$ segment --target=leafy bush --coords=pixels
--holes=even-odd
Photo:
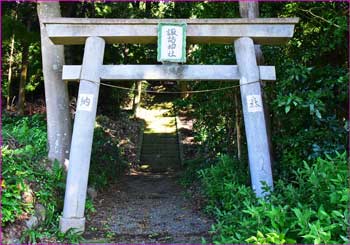
[[[247,176],[235,171],[237,162],[225,156],[220,157],[219,161],[209,168],[199,171],[199,175],[203,184],[204,192],[208,199],[208,210],[216,216],[217,222],[213,227],[214,239],[215,243],[306,243],[348,243],[350,239],[346,236],[349,225],[349,214],[347,206],[350,190],[347,186],[347,174],[346,153],[338,154],[332,157],[327,154],[324,158],[320,157],[310,163],[303,162],[304,166],[294,172],[295,181],[291,183],[281,179],[276,181],[274,191],[267,199],[256,199],[250,187],[244,184]]]
[[[57,161],[52,165],[46,158],[47,153],[46,146],[47,142],[46,123],[44,115],[35,115],[31,117],[14,117],[4,114],[2,119],[3,125],[2,172],[2,227],[15,221],[22,215],[26,213],[31,214],[34,212],[34,203],[38,202],[45,206],[47,210],[46,220],[44,225],[53,227],[57,226],[58,219],[63,207],[63,199],[65,187],[65,173]],[[119,155],[118,142],[112,139],[108,132],[108,128],[100,126],[95,127],[89,183],[99,188],[105,187],[116,179],[117,174],[121,173],[125,167]],[[25,202],[23,197],[27,194],[34,195],[34,199],[29,202]]]
[[[123,172],[126,167],[125,163],[120,156],[120,152],[117,139],[111,137],[110,133],[109,133],[111,129],[105,126],[98,124],[95,128],[94,133],[94,137],[92,149],[91,160],[90,172],[89,179],[89,185],[94,186],[98,189],[102,189],[106,187],[110,184],[117,180],[117,176]],[[104,120],[111,121],[108,117],[103,116],[99,116],[99,120]]]
[[[15,221],[21,215],[25,213],[32,214],[34,210],[33,204],[36,202],[43,204],[47,209],[46,222],[50,223],[61,209],[62,201],[61,201],[64,188],[64,172],[57,162],[49,169],[47,165],[48,161],[44,159],[46,155],[46,124],[42,115],[36,115],[32,117],[10,117],[4,114],[3,119],[3,135],[4,145],[2,151],[2,226]],[[24,195],[35,195],[28,201],[24,200]]]
[[[43,205],[46,211],[44,222],[38,227],[24,231],[21,237],[21,243],[35,243],[39,241],[59,241],[72,243],[81,240],[80,236],[68,233],[63,235],[57,228],[58,221],[63,207],[63,198],[65,187],[65,173],[63,168],[56,162],[53,164],[46,159],[47,152],[46,147],[47,136],[45,119],[43,115],[35,115],[31,117],[14,117],[4,114],[2,118],[3,141],[2,156],[2,226],[6,228],[10,224],[18,220],[23,220],[26,214],[30,215],[34,213],[34,204],[39,203]]]

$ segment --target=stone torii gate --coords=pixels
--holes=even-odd
[[[49,37],[54,44],[61,45],[70,45],[85,44],[83,64],[78,66],[64,66],[62,77],[65,81],[80,80],[77,108],[74,125],[71,146],[63,214],[60,221],[60,229],[64,232],[73,227],[78,231],[84,231],[85,227],[84,213],[92,144],[100,81],[105,80],[213,80],[240,81],[241,94],[245,128],[247,138],[249,159],[252,187],[258,197],[265,196],[262,187],[262,181],[272,188],[273,184],[270,155],[261,92],[260,80],[275,80],[275,68],[271,66],[257,66],[254,44],[266,44],[270,45],[283,44],[293,36],[295,24],[299,22],[297,18],[253,19],[98,19],[64,18],[51,18],[43,21]],[[169,23],[174,23],[178,22],[187,24],[187,43],[205,43],[234,44],[237,65],[184,65],[174,64],[152,65],[103,65],[105,43],[157,43],[157,29],[158,23]]]

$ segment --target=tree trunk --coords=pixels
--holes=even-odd
[[[235,109],[235,123],[236,133],[237,151],[237,159],[240,160],[241,160],[242,152],[242,138],[241,123],[242,119],[241,116],[239,96],[239,91],[237,90],[235,91],[234,91]]]
[[[59,2],[39,2],[37,5],[37,10],[40,23],[41,37],[41,44],[42,58],[44,78],[47,119],[48,143],[49,152],[48,156],[51,161],[57,159],[62,165],[69,156],[71,137],[71,124],[69,110],[69,100],[67,84],[62,81],[62,67],[64,63],[64,49],[62,45],[54,45],[48,37],[45,27],[42,22],[43,18],[54,17],[61,17]]]
[[[258,18],[259,16],[259,6],[258,2],[250,1],[239,1],[239,11],[242,18]]]
[[[142,81],[137,81],[136,83],[135,81],[135,85],[136,91],[134,92],[133,105],[132,109],[133,115],[133,117],[136,117],[138,109],[139,109],[139,107],[141,99]]]
[[[186,98],[189,96],[188,89],[188,85],[187,87],[188,82],[186,81],[180,81],[181,99],[182,98]]]
[[[7,93],[6,104],[6,108],[7,110],[11,110],[11,101],[10,103],[11,96],[11,92],[12,74],[12,66],[14,58],[13,55],[14,51],[15,35],[13,34],[11,38],[10,53],[9,61],[8,76],[8,82]]]
[[[22,64],[21,71],[19,88],[18,99],[17,110],[19,115],[23,115],[24,113],[25,93],[25,86],[27,78],[29,58],[29,44],[25,43],[23,48],[22,55]]]
[[[239,6],[240,14],[242,18],[258,18],[259,16],[259,3],[257,2],[243,1],[239,1]],[[273,154],[271,136],[271,128],[270,111],[268,106],[266,102],[267,100],[267,95],[264,91],[264,88],[266,85],[264,81],[261,81],[262,89],[263,102],[264,106],[264,111],[266,123],[267,134],[268,138],[270,155],[271,159],[272,165],[274,165]],[[255,50],[257,62],[257,65],[263,65],[264,63],[264,59],[262,51],[260,45],[255,45]]]
[[[152,13],[151,12],[151,6],[152,2],[146,1],[145,4],[146,5],[145,8],[145,16],[146,18],[150,18]],[[140,2],[141,4],[141,1]]]

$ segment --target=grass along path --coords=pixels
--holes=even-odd
[[[95,206],[97,212],[88,220],[86,237],[91,240],[103,236],[105,240],[96,240],[96,242],[125,243],[200,243],[202,237],[207,238],[211,223],[208,218],[194,210],[190,199],[184,196],[185,191],[177,182],[181,169],[179,157],[175,121],[174,117],[170,115],[171,103],[154,104],[150,109],[141,109],[137,115],[146,122],[141,157],[141,165],[139,169],[132,169],[129,173],[122,177],[120,181],[104,193],[100,194]]]

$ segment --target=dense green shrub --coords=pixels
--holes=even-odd
[[[91,162],[89,178],[89,185],[94,186],[98,189],[102,189],[106,187],[110,184],[117,180],[117,176],[121,174],[126,167],[125,162],[121,159],[117,141],[111,137],[108,133],[108,128],[100,125],[95,128],[91,159]]]
[[[22,242],[30,242],[45,241],[54,237],[54,241],[78,242],[82,238],[71,233],[63,234],[59,232],[57,224],[63,208],[63,201],[65,186],[65,172],[58,162],[50,163],[46,157],[47,153],[46,146],[47,142],[46,123],[44,115],[36,115],[29,117],[10,116],[3,113],[2,124],[3,141],[2,154],[2,226],[5,227],[19,219],[21,215],[34,213],[34,207],[35,203],[41,203],[46,209],[46,218],[44,223],[37,228],[25,231],[22,235]],[[107,134],[108,129],[104,127],[98,126],[95,129],[89,181],[91,185],[100,188],[106,187],[111,181],[116,179],[116,175],[125,167],[119,157],[118,143]],[[87,201],[87,211],[94,209],[91,202]],[[25,201],[25,195],[34,197],[29,201]]]
[[[36,201],[42,204],[46,207],[48,212],[46,222],[50,223],[61,209],[62,203],[61,198],[64,188],[64,172],[57,162],[51,168],[45,159],[46,153],[46,140],[47,136],[46,129],[46,124],[43,115],[37,115],[30,117],[10,117],[3,114],[3,134],[2,163],[2,227],[15,220],[24,213],[33,213],[33,205]],[[23,201],[23,196],[26,195],[34,195],[34,200],[27,202]]]
[[[212,229],[215,243],[344,243],[348,243],[347,232],[349,225],[349,214],[347,206],[349,199],[349,193],[350,189],[346,187],[348,179],[346,153],[338,154],[332,157],[327,155],[323,158],[319,157],[311,163],[304,162],[302,167],[293,172],[295,181],[290,183],[281,179],[277,179],[273,193],[266,199],[256,199],[250,187],[245,184],[247,175],[236,172],[237,162],[223,155],[216,164],[198,172],[203,185],[203,190],[208,199],[208,210],[216,216],[217,222]]]

